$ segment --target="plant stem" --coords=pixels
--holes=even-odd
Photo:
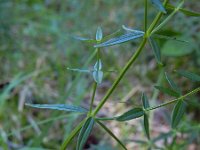
[[[151,33],[152,34],[159,30],[160,29],[172,18],[181,7],[184,3],[184,0],[182,0],[179,4],[169,16],[159,25],[154,29],[153,30]]]
[[[90,105],[90,107],[89,116],[91,114],[93,105],[96,92],[97,87],[97,83],[95,81],[93,89],[92,97]]]
[[[147,11],[148,7],[147,8],[148,4],[147,6],[147,0],[144,0],[145,6],[144,19],[144,31],[146,34],[147,28],[147,13],[148,9]]]
[[[60,150],[65,150],[67,146],[70,142],[80,130],[84,124],[85,122],[88,118],[87,117],[79,123],[70,134],[65,140],[61,146]]]
[[[113,132],[109,130],[104,124],[97,120],[96,122],[108,133],[123,147],[123,149],[127,150],[127,149],[123,143],[116,137],[118,136],[116,136],[112,133]]]
[[[124,75],[136,59],[142,50],[146,43],[147,40],[144,36],[143,40],[138,48],[131,58],[127,63],[120,73],[118,77],[115,81],[112,86],[108,91],[99,104],[96,108],[93,113],[93,116],[95,116],[102,107],[107,100],[115,89],[119,82],[120,82]]]
[[[141,52],[145,45],[147,41],[147,39],[151,32],[156,25],[158,21],[159,21],[162,16],[163,13],[160,12],[155,18],[154,20],[147,31],[144,37],[143,38],[143,39],[138,48],[131,58],[129,60],[125,66],[122,70],[117,78],[111,87],[101,101],[94,111],[93,114],[94,117],[103,106],[107,100],[113,92],[118,84],[121,80],[127,71],[137,58]],[[166,5],[169,0],[165,0],[164,5]]]
[[[152,31],[155,27],[161,18],[163,14],[162,12],[159,12],[153,21],[148,30],[146,36],[149,37],[150,36]],[[163,6],[167,6],[165,5],[167,4],[169,0],[165,0],[163,4]]]
[[[174,103],[179,100],[183,99],[196,93],[200,91],[200,87],[197,88],[190,92],[178,98],[172,100],[168,102],[161,104],[157,106],[151,107],[147,109],[146,110],[146,111],[150,111],[164,106]]]

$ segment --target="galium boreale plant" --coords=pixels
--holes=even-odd
[[[114,33],[110,35],[103,37],[102,29],[98,26],[96,33],[96,38],[92,39],[80,37],[75,37],[76,39],[87,42],[93,43],[96,54],[96,62],[92,69],[87,69],[67,68],[68,70],[73,71],[90,74],[94,81],[93,86],[93,91],[90,104],[87,109],[80,106],[77,106],[65,104],[27,104],[27,106],[38,108],[52,109],[78,113],[85,114],[85,118],[77,125],[66,139],[64,139],[60,149],[62,150],[66,149],[69,144],[76,135],[78,136],[76,147],[77,150],[82,150],[95,124],[99,125],[99,127],[103,129],[120,145],[122,149],[127,149],[124,143],[120,139],[120,137],[115,136],[113,132],[104,124],[104,121],[110,120],[115,121],[122,122],[132,120],[141,117],[143,118],[144,129],[147,139],[145,143],[149,149],[154,148],[158,148],[155,143],[157,139],[153,139],[150,135],[149,122],[149,112],[156,109],[172,104],[174,104],[174,108],[171,115],[171,121],[172,135],[175,141],[178,130],[178,125],[184,115],[187,104],[186,103],[186,98],[200,91],[200,87],[189,91],[188,93],[184,94],[179,87],[173,80],[167,72],[161,58],[161,51],[158,44],[155,39],[158,38],[163,38],[169,40],[175,40],[178,42],[188,42],[179,40],[173,37],[168,36],[159,34],[160,29],[162,29],[173,17],[177,13],[182,13],[188,16],[199,17],[200,13],[195,12],[185,9],[184,8],[184,0],[179,0],[175,6],[170,3],[169,0],[164,0],[163,4],[160,0],[144,0],[144,29],[143,31],[132,29],[123,25],[121,29]],[[141,99],[143,106],[139,107],[134,107],[128,111],[121,114],[121,115],[108,118],[99,118],[98,113],[107,101],[119,83],[123,78],[125,74],[133,64],[139,56],[143,50],[146,44],[150,44],[152,48],[156,61],[160,68],[164,69],[165,75],[164,73],[165,78],[169,85],[169,87],[163,87],[159,85],[155,86],[156,89],[175,98],[171,100],[165,100],[165,103],[160,104],[155,106],[151,106],[148,98],[145,93],[142,93]],[[102,48],[131,41],[140,38],[142,39],[138,47],[131,57],[126,63],[122,69],[112,85],[97,106],[93,109],[93,104],[95,100],[95,96],[97,88],[102,82],[105,70],[103,68],[103,64],[101,57],[101,50]],[[185,70],[176,70],[173,72],[188,79],[196,82],[200,82],[200,76],[194,73]],[[147,16],[148,12],[149,3],[152,3],[158,11],[158,12],[151,24],[149,25]]]

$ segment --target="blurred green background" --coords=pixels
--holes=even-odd
[[[123,0],[0,0],[0,134],[0,149],[28,149],[32,148],[39,149],[58,149],[64,138],[66,137],[81,118],[74,114],[69,114],[57,111],[43,110],[30,108],[24,105],[26,103],[65,103],[79,105],[88,108],[92,90],[92,84],[93,80],[91,76],[87,74],[81,74],[67,70],[66,67],[75,68],[82,68],[87,69],[92,67],[95,62],[93,45],[79,41],[73,38],[74,35],[85,37],[94,38],[98,26],[102,27],[104,35],[110,34],[121,28],[122,24],[136,29],[143,30],[143,1]],[[173,72],[174,69],[184,69],[199,73],[200,61],[200,29],[199,18],[185,16],[179,12],[167,25],[160,33],[172,36],[189,41],[189,44],[174,41],[158,40],[162,53],[162,60],[166,65],[165,70],[170,73],[178,85],[181,86],[183,91],[189,91],[200,85],[178,77]],[[137,61],[127,74],[111,97],[110,100],[100,112],[99,116],[110,116],[118,114],[128,107],[141,105],[140,98],[141,92],[145,91],[152,101],[152,105],[169,97],[155,91],[153,87],[157,82],[160,70],[156,63],[151,49],[148,44]],[[103,84],[99,87],[95,101],[96,106],[116,77],[119,71],[134,52],[140,40],[128,42],[129,43],[101,49],[101,53],[104,70],[116,70],[116,72],[110,73],[106,73],[103,80]],[[108,122],[107,124],[113,131],[117,135],[124,141],[130,149],[144,147],[133,140],[136,139],[144,139],[144,134],[139,120],[124,124],[119,124],[115,122]],[[194,138],[190,141],[186,141],[187,148],[191,146],[198,147],[200,138],[199,136],[200,130],[199,124],[200,118],[198,95],[190,98],[187,111],[188,113],[182,126],[185,129],[196,127],[190,135],[180,138],[181,142],[190,137]],[[117,149],[119,148],[106,133],[95,126],[94,131],[87,143],[86,147],[92,149]],[[169,107],[166,109],[162,109],[155,113],[152,123],[152,133],[156,138],[160,133],[169,131],[168,116],[173,108]],[[186,1],[185,7],[198,12],[200,8],[200,2],[196,0]],[[157,12],[150,4],[149,6],[148,21],[152,21]],[[161,84],[166,85],[166,81],[159,77]],[[75,141],[71,145],[71,149],[74,149]]]

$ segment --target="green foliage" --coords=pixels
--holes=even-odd
[[[178,74],[187,78],[195,82],[200,82],[200,76],[194,73],[188,71],[182,70],[178,70],[177,72]]]
[[[181,120],[185,112],[186,104],[183,100],[179,100],[175,105],[172,113],[172,117],[171,126],[172,128],[176,128],[177,126]]]
[[[62,104],[25,104],[28,106],[36,108],[47,109],[60,110],[70,112],[76,112],[83,113],[87,113],[87,110],[84,108],[77,106]]]
[[[179,145],[175,145],[177,136],[177,132],[182,132],[178,127],[182,122],[186,107],[186,98],[200,91],[200,86],[184,94],[186,87],[180,89],[176,83],[180,84],[164,71],[182,67],[184,60],[180,63],[178,58],[176,63],[172,62],[168,59],[160,56],[167,56],[182,57],[186,59],[189,53],[192,58],[198,44],[194,45],[189,42],[191,35],[186,34],[187,30],[182,30],[178,35],[181,39],[174,37],[177,35],[167,35],[163,33],[170,22],[174,29],[172,18],[179,12],[191,17],[199,17],[199,13],[183,8],[184,0],[180,0],[175,5],[170,4],[168,0],[163,1],[157,0],[151,0],[151,2],[159,12],[152,11],[148,0],[128,3],[137,3],[144,11],[144,31],[133,29],[124,25],[114,33],[106,35],[108,32],[105,27],[104,34],[101,27],[98,27],[93,37],[83,35],[92,33],[99,24],[112,27],[114,21],[118,26],[123,21],[129,20],[130,16],[119,21],[117,19],[126,14],[120,9],[113,9],[109,16],[107,12],[101,11],[103,18],[96,18],[95,13],[99,7],[109,7],[115,4],[123,8],[122,2],[114,1],[101,1],[103,2],[91,1],[84,2],[76,1],[70,1],[69,6],[65,3],[45,1],[44,7],[41,1],[33,2],[5,2],[2,8],[6,10],[0,16],[3,23],[0,27],[0,34],[8,36],[4,29],[12,33],[10,37],[11,42],[1,45],[0,49],[9,51],[6,57],[16,63],[18,59],[22,59],[26,54],[14,55],[9,55],[14,52],[10,45],[14,44],[15,49],[27,50],[30,55],[23,65],[29,69],[36,68],[37,71],[44,67],[48,71],[44,73],[46,77],[41,77],[41,80],[35,80],[41,85],[41,89],[37,89],[37,95],[42,94],[43,84],[46,85],[45,81],[49,79],[50,85],[54,88],[55,83],[50,82],[56,81],[58,93],[49,91],[45,93],[50,94],[60,100],[54,104],[25,104],[33,108],[50,109],[85,114],[83,119],[76,125],[74,121],[77,117],[68,117],[68,123],[64,124],[63,141],[61,148],[48,141],[49,137],[45,134],[49,132],[50,126],[45,126],[45,129],[41,135],[28,142],[27,147],[31,146],[38,147],[47,139],[50,148],[66,150],[77,134],[76,150],[81,150],[83,149],[92,131],[95,124],[106,131],[123,149],[127,149],[125,144],[120,139],[124,137],[117,137],[106,125],[103,121],[115,121],[118,123],[125,121],[129,121],[143,116],[143,123],[145,134],[148,140],[134,140],[148,149],[152,149],[179,148]],[[134,63],[145,63],[147,58],[151,58],[149,52],[141,53],[148,48],[147,44],[148,40],[152,49],[160,71],[161,79],[164,75],[170,87],[170,88],[161,86],[162,82],[159,77],[157,85],[155,88],[164,93],[177,98],[171,100],[167,100],[158,105],[155,100],[158,99],[159,94],[157,90],[153,91],[151,101],[154,106],[150,106],[147,96],[143,93],[141,98],[143,106],[138,106],[136,101],[128,111],[117,117],[113,116],[106,118],[98,117],[100,111],[113,93],[113,99],[115,99],[114,91],[117,91],[117,87],[121,81],[122,88],[129,80],[122,82],[126,77],[125,75],[128,71],[137,72],[137,69],[130,69]],[[171,116],[171,124],[172,130],[155,138],[151,133],[150,126],[152,119],[150,116],[151,111],[175,103]],[[1,92],[0,97],[0,103],[3,109],[5,102],[10,96],[13,89],[19,85],[22,81],[26,81],[34,76],[32,73],[25,75],[16,75]],[[95,104],[97,95],[97,91],[105,80],[115,80],[99,102]],[[112,69],[118,67],[114,64],[120,62],[118,59],[126,63],[119,72],[116,79],[109,75],[110,71],[103,70],[111,65]],[[175,73],[198,83],[200,80],[200,76],[196,74],[183,70],[179,70]],[[89,110],[79,106],[82,101],[91,88],[92,94],[89,102],[84,103]],[[3,139],[0,142],[5,148],[10,138],[3,136],[4,130],[0,127]],[[63,68],[66,64],[67,59],[67,66],[75,66],[83,64],[79,67],[88,69],[68,68],[67,76]],[[29,118],[31,125],[27,129],[33,127],[37,132],[39,123]],[[141,84],[146,83],[146,69],[144,74],[139,72],[141,79]],[[111,46],[118,44],[120,45],[120,49],[124,48],[128,51],[118,51],[118,47],[113,51]],[[142,25],[140,16],[139,20],[129,23],[136,26]],[[15,17],[13,22],[9,23],[8,13],[12,13]],[[7,12],[6,8],[12,6],[16,6],[16,11]],[[161,148],[155,144],[160,140],[166,141]],[[23,34],[22,38],[15,43],[15,35]],[[35,97],[38,101],[45,98],[50,99],[47,95]],[[73,105],[64,104],[66,99],[73,100]],[[84,43],[79,44],[72,44],[73,39],[76,39]],[[48,55],[43,53],[44,46],[49,47],[47,51]],[[73,10],[74,14],[67,14],[65,10]],[[28,47],[29,43],[29,39],[35,42],[32,46]],[[159,71],[156,66],[153,75],[154,77]],[[59,111],[51,116],[55,120],[54,116],[60,116]],[[90,17],[87,21],[79,14]],[[61,25],[70,23],[69,29]],[[94,79],[87,83],[88,75]],[[133,53],[132,49],[138,44],[139,46]],[[181,40],[182,33],[188,38]],[[25,20],[21,19],[22,14],[27,17]],[[38,55],[34,56],[32,51],[37,51]],[[51,9],[55,4],[59,9]],[[167,137],[174,140],[168,143]],[[153,20],[151,17],[157,12],[157,14]],[[76,11],[79,6],[83,11]],[[137,61],[142,54],[144,54],[140,61]],[[36,59],[36,64],[29,60]],[[122,90],[120,89],[115,93],[120,94]],[[125,62],[124,56],[130,58]],[[50,67],[44,65],[49,61]],[[45,111],[41,111],[43,115],[46,117]],[[121,44],[126,42],[131,44],[129,45]],[[103,47],[109,50],[103,52]],[[67,34],[70,32],[77,32],[74,34]],[[82,32],[80,36],[74,36],[79,34],[78,32]],[[27,9],[25,12],[17,11]],[[4,70],[10,69],[3,66]],[[144,3],[144,9],[140,6]],[[132,6],[129,12],[133,12]],[[113,11],[116,15],[113,19]],[[112,20],[108,23],[104,20]],[[88,51],[82,51],[85,47]],[[41,55],[43,56],[41,61],[41,57],[36,58]],[[56,55],[49,55],[54,52]],[[58,75],[51,75],[52,72]],[[190,29],[195,31],[195,27]],[[22,123],[27,122],[22,119]],[[154,85],[149,79],[150,84]],[[101,24],[98,20],[102,20]],[[13,24],[15,26],[7,26]],[[86,63],[82,63],[87,59]],[[30,68],[26,66],[30,64]],[[191,83],[187,81],[189,86]],[[22,125],[18,123],[16,126]],[[12,132],[12,136],[16,132]],[[27,20],[32,21],[27,23]],[[195,64],[192,69],[195,69]],[[15,72],[18,72],[18,67]],[[69,82],[66,87],[66,82]],[[22,128],[23,131],[27,128]],[[75,149],[72,144],[72,149]]]
[[[142,108],[134,108],[128,111],[116,118],[117,121],[126,121],[134,119],[140,117],[144,115],[144,112]]]

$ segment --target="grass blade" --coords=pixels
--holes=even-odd
[[[174,128],[176,128],[183,116],[185,111],[186,105],[186,104],[183,100],[179,100],[176,104],[173,110],[172,115],[171,127]]]
[[[166,88],[159,86],[154,86],[155,88],[164,93],[170,95],[170,96],[179,97],[179,93],[178,93],[175,91],[168,88]]]
[[[128,33],[126,33],[118,37],[116,37],[102,43],[95,45],[94,46],[95,48],[102,47],[106,47],[122,43],[132,40],[139,38],[143,36],[143,34]]]
[[[172,79],[165,71],[165,77],[169,84],[173,90],[180,94],[179,97],[181,94],[181,93],[180,89]]]
[[[127,149],[123,143],[118,139],[119,138],[115,136],[113,132],[112,134],[112,130],[111,132],[104,124],[99,121],[96,122],[99,124],[109,135],[110,133],[110,137],[111,136],[116,140],[119,145],[121,145],[122,148],[126,150],[127,150]]]
[[[86,142],[93,128],[93,126],[95,122],[93,118],[91,117],[89,117],[86,121],[82,127],[78,137],[77,145],[76,150],[82,150],[84,146],[84,145]]]
[[[149,42],[152,48],[154,55],[156,59],[157,63],[162,65],[161,58],[160,48],[159,47],[155,40],[151,37],[149,37]]]
[[[71,112],[87,113],[87,110],[86,109],[79,106],[70,105],[62,104],[27,104],[26,102],[26,105],[31,107],[45,109],[61,110]]]
[[[199,82],[200,82],[200,76],[194,73],[187,71],[182,70],[178,70],[177,73],[182,76],[187,78],[190,79],[190,80],[196,82],[194,81]]]
[[[144,115],[144,112],[142,108],[134,108],[126,112],[120,116],[119,116],[115,119],[118,121],[126,121],[141,117],[142,116]]]
[[[151,0],[152,4],[160,11],[166,14],[167,13],[163,5],[160,0]]]

